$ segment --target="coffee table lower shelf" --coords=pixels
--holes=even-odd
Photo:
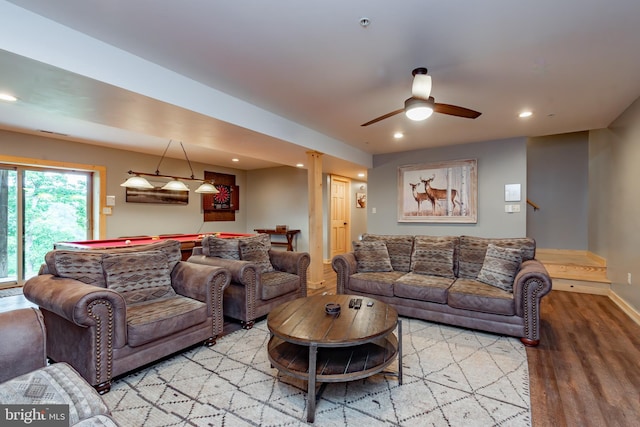
[[[391,364],[398,357],[398,380],[402,385],[401,347],[395,334],[391,333],[383,337],[363,344],[338,347],[320,347],[316,344],[302,345],[285,341],[272,335],[268,345],[268,356],[272,366],[282,373],[308,382],[307,405],[307,421],[313,422],[315,417],[316,391],[316,383],[344,382],[362,379],[381,372]]]

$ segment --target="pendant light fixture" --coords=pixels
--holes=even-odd
[[[161,189],[165,190],[184,191],[189,191],[189,188],[184,181],[194,181],[202,183],[195,191],[196,193],[209,194],[215,194],[219,192],[214,185],[214,180],[195,179],[192,166],[182,142],[179,142],[191,170],[191,177],[182,177],[160,174],[159,167],[165,157],[167,151],[173,140],[170,140],[162,155],[162,156],[156,168],[155,174],[133,171],[129,170],[128,174],[133,176],[129,177],[121,186],[129,188],[150,189],[156,188],[143,176],[166,178],[172,179],[164,185]]]

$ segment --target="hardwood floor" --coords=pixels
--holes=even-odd
[[[541,315],[541,344],[537,347],[527,349],[530,378],[530,392],[533,427],[592,426],[637,426],[640,419],[640,325],[636,324],[606,296],[560,291],[553,291],[542,300]],[[309,294],[336,293],[336,278],[330,264],[324,266],[325,282],[322,288],[310,290]],[[0,312],[31,305],[22,297],[0,298]]]

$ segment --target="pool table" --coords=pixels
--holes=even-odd
[[[191,254],[193,247],[198,246],[206,235],[215,235],[221,238],[236,238],[255,235],[253,234],[244,233],[212,232],[214,233],[194,234],[169,234],[153,236],[138,236],[124,237],[113,239],[58,242],[54,244],[54,249],[83,250],[102,249],[127,247],[134,245],[143,245],[156,242],[160,240],[176,240],[181,243],[182,259],[187,260]]]

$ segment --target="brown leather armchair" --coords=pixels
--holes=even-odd
[[[193,249],[192,255],[186,262],[226,268],[231,274],[231,284],[224,290],[223,311],[225,316],[241,321],[244,329],[250,329],[257,319],[267,314],[278,305],[307,295],[307,270],[310,263],[309,253],[274,250],[270,248],[270,236],[260,234],[254,237],[237,239],[219,239],[214,236],[207,236],[202,240],[202,245]],[[253,245],[259,246],[263,256],[249,256],[239,259],[244,248]]]
[[[69,425],[117,427],[117,423],[110,417],[110,411],[96,391],[71,367],[64,363],[47,364],[45,352],[46,344],[45,326],[41,312],[33,308],[25,308],[0,313],[0,354],[0,402],[4,404],[28,405],[43,404],[41,405],[58,404],[68,405]]]
[[[43,314],[47,332],[47,356],[55,362],[67,362],[101,393],[109,392],[112,378],[200,342],[213,345],[217,336],[223,333],[222,295],[231,278],[229,271],[223,268],[199,265],[181,261],[180,242],[170,240],[148,245],[105,251],[77,251],[55,250],[48,253],[45,258],[46,262],[39,275],[28,280],[24,286],[25,297],[39,306]]]

